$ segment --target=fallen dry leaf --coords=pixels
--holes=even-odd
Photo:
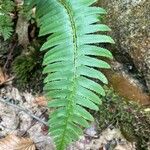
[[[9,82],[9,81],[13,80],[14,77],[10,78],[8,78],[8,74],[7,76],[3,71],[1,67],[0,68],[0,86],[4,84]]]
[[[44,96],[40,96],[35,98],[35,103],[39,106],[47,106],[47,101],[45,97]]]
[[[9,135],[6,137],[0,140],[0,150],[36,150],[35,144],[33,142],[30,138],[20,138],[14,135],[14,134],[10,134],[12,135]]]
[[[0,84],[1,86],[4,82],[5,84],[6,79],[7,80],[6,76],[3,72],[2,68],[0,66]]]
[[[128,145],[126,144],[124,145],[117,145],[114,150],[133,150],[133,146],[132,145]]]

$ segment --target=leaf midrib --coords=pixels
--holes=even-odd
[[[64,0],[59,0],[60,4],[64,7],[70,20],[72,31],[73,42],[74,46],[73,45],[74,49],[73,47],[74,54],[73,59],[74,64],[73,62],[74,66],[73,67],[74,74],[73,75],[73,79],[72,84],[73,82],[71,89],[73,89],[71,94],[67,97],[69,98],[65,98],[68,100],[68,105],[66,107],[68,111],[67,113],[68,117],[67,115],[65,126],[64,131],[62,135],[62,141],[59,143],[61,143],[59,149],[60,150],[62,150],[64,145],[63,145],[65,141],[66,136],[67,128],[69,122],[70,116],[71,116],[73,112],[73,107],[75,102],[73,101],[76,89],[76,85],[77,73],[76,74],[77,70],[76,63],[77,57],[77,46],[78,48],[77,41],[77,33],[76,29],[75,22],[71,13],[71,11],[69,7],[67,5]],[[70,111],[71,109],[72,111]]]

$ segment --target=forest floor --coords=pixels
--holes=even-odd
[[[1,107],[0,114],[0,150],[12,150],[16,148],[16,147],[20,150],[25,150],[27,147],[27,150],[51,150],[55,149],[51,138],[48,132],[48,128],[47,126],[48,114],[52,111],[47,109],[46,102],[45,98],[41,95],[34,95],[26,91],[25,92],[21,92],[16,88],[12,85],[12,79],[6,79],[6,77],[1,71],[1,75],[0,102],[0,109]],[[84,135],[80,139],[80,140],[70,146],[67,150],[113,150],[111,149],[118,150],[134,150],[135,146],[134,142],[128,142],[121,133],[119,129],[110,126],[100,132],[98,131],[98,127],[96,123],[92,123],[90,128],[89,128],[84,131]]]
[[[42,72],[40,67],[41,62],[36,63],[32,70],[28,70],[29,66],[31,65],[32,61],[28,63],[28,61],[33,59],[35,61],[35,55],[37,59],[39,54],[32,53],[30,57],[19,57],[18,61],[16,65],[21,67],[18,67],[17,74],[12,72],[12,64],[11,64],[13,60],[9,60],[8,63],[7,71],[5,71],[0,68],[0,134],[0,150],[54,150],[55,148],[51,137],[48,133],[48,128],[47,123],[49,114],[52,110],[47,109],[47,102],[41,93],[42,85]],[[138,108],[136,104],[133,108],[129,106],[131,104],[124,105],[123,101],[119,96],[114,104],[114,95],[109,95],[111,96],[107,97],[108,101],[101,106],[104,108],[100,108],[101,112],[97,112],[93,115],[96,119],[96,122],[91,123],[91,127],[85,130],[83,136],[76,142],[71,145],[67,150],[135,150],[136,142],[140,144],[149,144],[150,140],[149,134],[150,132],[150,117],[145,119],[145,116],[138,115],[133,111],[133,116],[130,116],[130,112],[126,115],[126,111],[131,110],[129,109],[135,110]],[[126,137],[122,132],[120,126],[120,122],[128,129],[134,130],[134,133],[129,134],[135,134],[139,140],[131,140]],[[123,83],[119,89],[123,89],[121,92],[122,95],[125,85],[131,91],[136,91],[135,94],[140,93],[139,90],[131,90],[135,89],[132,85]],[[1,62],[3,60],[0,67],[2,66],[5,68],[7,60],[8,60],[6,52],[2,57]],[[140,117],[140,121],[130,122],[132,117],[139,119]],[[23,78],[22,77],[27,75],[27,83],[23,83]],[[103,123],[107,125],[103,128],[101,127]],[[148,150],[146,146],[146,149],[136,149],[139,150]],[[130,127],[131,122],[134,126]],[[24,65],[20,64],[20,59],[23,64]],[[142,98],[145,99],[146,96],[144,95]],[[112,124],[112,120],[116,122]],[[133,95],[133,92],[128,94]],[[141,98],[141,93],[138,97]],[[117,75],[117,81],[118,79],[118,73]],[[32,59],[27,59],[31,57]],[[17,76],[12,76],[14,74]],[[136,99],[137,97],[133,97]]]

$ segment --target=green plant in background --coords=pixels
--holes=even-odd
[[[24,3],[21,5],[19,5],[17,11],[18,9],[19,15],[22,15],[26,20],[31,22],[31,23],[35,22],[34,18],[35,18],[32,8],[30,6],[29,4],[28,6],[29,0],[24,0]]]
[[[14,9],[14,5],[15,6],[13,1],[11,0],[0,0],[0,37],[1,35],[4,39],[5,40],[9,39],[11,36],[13,31],[13,27],[12,27],[13,25],[11,13]]]
[[[149,138],[150,132],[149,128],[150,126],[150,116],[149,112],[145,112],[144,108],[136,103],[129,101],[128,103],[124,98],[120,97],[116,94],[114,92],[112,89],[107,89],[106,92],[106,97],[103,98],[103,105],[100,106],[98,117],[97,121],[99,125],[101,131],[111,125],[120,129],[122,133],[127,140],[131,142],[136,142],[136,146],[138,150],[147,150],[148,148],[148,143],[150,140],[150,136]]]

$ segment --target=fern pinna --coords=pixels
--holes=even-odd
[[[104,96],[105,94],[104,90],[101,85],[90,79],[99,79],[102,83],[107,83],[107,80],[103,73],[97,70],[97,68],[110,68],[110,65],[103,61],[92,56],[102,56],[112,58],[111,53],[106,49],[92,45],[98,43],[114,43],[114,41],[108,36],[100,34],[93,34],[102,31],[108,31],[110,30],[106,25],[102,24],[97,24],[99,16],[100,15],[106,14],[105,10],[101,8],[91,6],[96,0],[43,0],[37,4],[37,10],[36,14],[40,28],[40,36],[48,36],[47,40],[44,44],[41,49],[43,51],[47,51],[44,57],[43,65],[46,66],[43,71],[47,76],[44,81],[45,85],[44,90],[46,95],[48,99],[51,99],[48,104],[49,108],[55,108],[53,112],[50,116],[49,123],[49,129],[50,133],[53,137],[55,143],[58,150],[64,150],[68,144],[78,139],[78,138],[82,133],[82,128],[90,126],[88,122],[94,120],[92,116],[86,109],[87,108],[94,110],[98,110],[98,106],[101,102],[101,101],[98,95]]]

